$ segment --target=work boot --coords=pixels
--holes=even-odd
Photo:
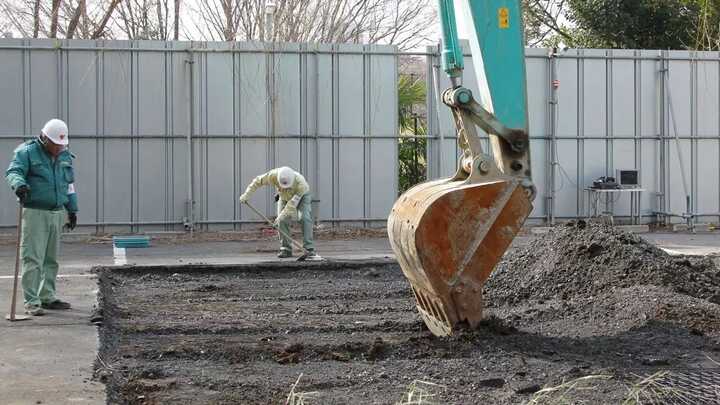
[[[32,304],[25,304],[24,309],[25,307],[25,313],[29,315],[36,316],[41,316],[45,313],[41,306],[36,305]]]
[[[305,260],[310,261],[315,261],[322,260],[322,257],[317,254],[314,250],[308,250],[305,256]]]
[[[71,304],[67,302],[62,301],[58,299],[48,303],[42,303],[41,305],[43,309],[56,310],[67,310],[71,308]]]
[[[282,249],[278,255],[277,257],[280,258],[288,258],[292,257],[292,253],[290,250]]]

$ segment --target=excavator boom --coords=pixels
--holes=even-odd
[[[405,275],[410,282],[420,314],[430,330],[438,336],[450,335],[462,325],[475,328],[482,318],[482,287],[531,212],[535,191],[531,177],[523,35],[520,0],[460,0],[457,19],[453,0],[438,0],[443,36],[442,63],[453,85],[442,94],[443,101],[452,112],[462,153],[459,166],[453,177],[422,183],[410,189],[397,200],[388,219],[388,231],[391,245]],[[477,102],[469,89],[462,87],[463,54],[457,35],[458,18],[462,21],[470,44],[479,92]],[[482,151],[479,129],[489,136],[492,154]]]

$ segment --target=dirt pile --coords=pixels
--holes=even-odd
[[[548,235],[534,239],[526,247],[509,251],[486,284],[485,295],[491,306],[514,306],[537,312],[531,316],[568,317],[589,321],[601,328],[614,325],[623,330],[654,320],[678,322],[686,326],[697,329],[701,333],[720,330],[720,273],[710,258],[672,256],[637,236],[605,225],[580,221],[553,229]],[[550,305],[550,311],[543,311],[538,304]]]

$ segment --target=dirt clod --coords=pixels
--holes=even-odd
[[[284,352],[289,353],[300,353],[303,349],[303,344],[301,343],[293,343],[289,345],[288,345],[284,348]]]
[[[502,378],[489,378],[491,379],[486,379],[478,381],[478,385],[482,387],[495,388],[502,388],[505,384],[505,380]]]
[[[294,364],[299,362],[299,354],[297,353],[290,353],[284,352],[277,355],[276,358],[277,363],[282,364]]]
[[[668,359],[660,358],[644,358],[646,359],[642,359],[642,364],[648,366],[654,367],[661,366],[666,366],[670,365],[670,361]]]
[[[515,393],[523,395],[526,394],[532,394],[541,390],[542,389],[541,385],[537,384],[532,384],[524,386],[523,386],[517,389]]]
[[[333,352],[331,353],[330,354],[330,358],[333,360],[343,362],[347,362],[351,360],[350,355],[347,353]]]

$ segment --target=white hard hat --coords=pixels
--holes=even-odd
[[[288,167],[281,167],[278,171],[278,180],[280,187],[284,189],[289,188],[293,185],[295,178],[295,171]]]
[[[50,119],[44,126],[41,131],[49,140],[55,144],[60,145],[66,145],[69,143],[68,134],[68,128],[65,122],[61,120],[57,119]]]

